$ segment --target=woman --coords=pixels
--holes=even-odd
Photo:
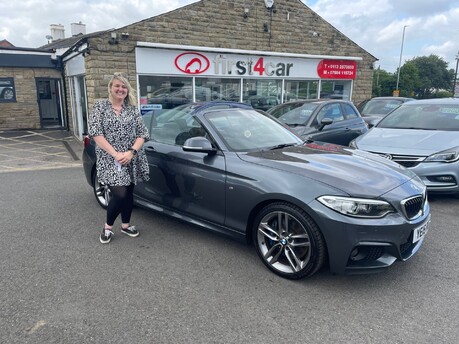
[[[100,235],[100,242],[106,244],[110,242],[113,235],[113,226],[117,217],[121,214],[121,232],[132,237],[137,237],[139,233],[135,226],[130,226],[130,220],[133,207],[133,194],[134,186],[139,182],[149,180],[148,162],[142,147],[145,141],[149,139],[148,131],[137,109],[137,100],[129,81],[121,73],[114,73],[108,85],[109,99],[96,101],[89,122],[89,132],[96,144],[96,153],[97,159],[96,166],[98,181],[109,186],[111,196],[108,204],[105,224]]]

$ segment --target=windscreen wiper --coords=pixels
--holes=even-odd
[[[287,144],[280,144],[269,148],[269,150],[273,150],[280,149],[288,147],[295,146],[298,144],[296,143],[291,143]]]

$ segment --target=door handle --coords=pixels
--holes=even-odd
[[[144,149],[147,151],[152,152],[156,151],[153,146],[148,146]]]

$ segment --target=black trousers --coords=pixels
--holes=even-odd
[[[108,204],[107,211],[107,216],[106,221],[107,225],[112,226],[120,213],[122,222],[123,223],[130,223],[130,220],[133,208],[133,198],[134,184],[127,186],[109,186],[111,193],[111,197]]]

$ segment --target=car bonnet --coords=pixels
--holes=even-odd
[[[323,143],[308,143],[304,145],[273,150],[261,151],[239,154],[240,158],[245,161],[289,172],[327,184],[352,196],[369,198],[378,197],[417,177],[414,173],[388,160],[375,155],[347,147]]]
[[[459,146],[459,133],[456,131],[436,131],[409,129],[400,129],[378,128],[376,127],[356,139],[357,147],[366,151],[382,153],[387,153],[405,155],[414,155],[427,156],[452,147]]]

